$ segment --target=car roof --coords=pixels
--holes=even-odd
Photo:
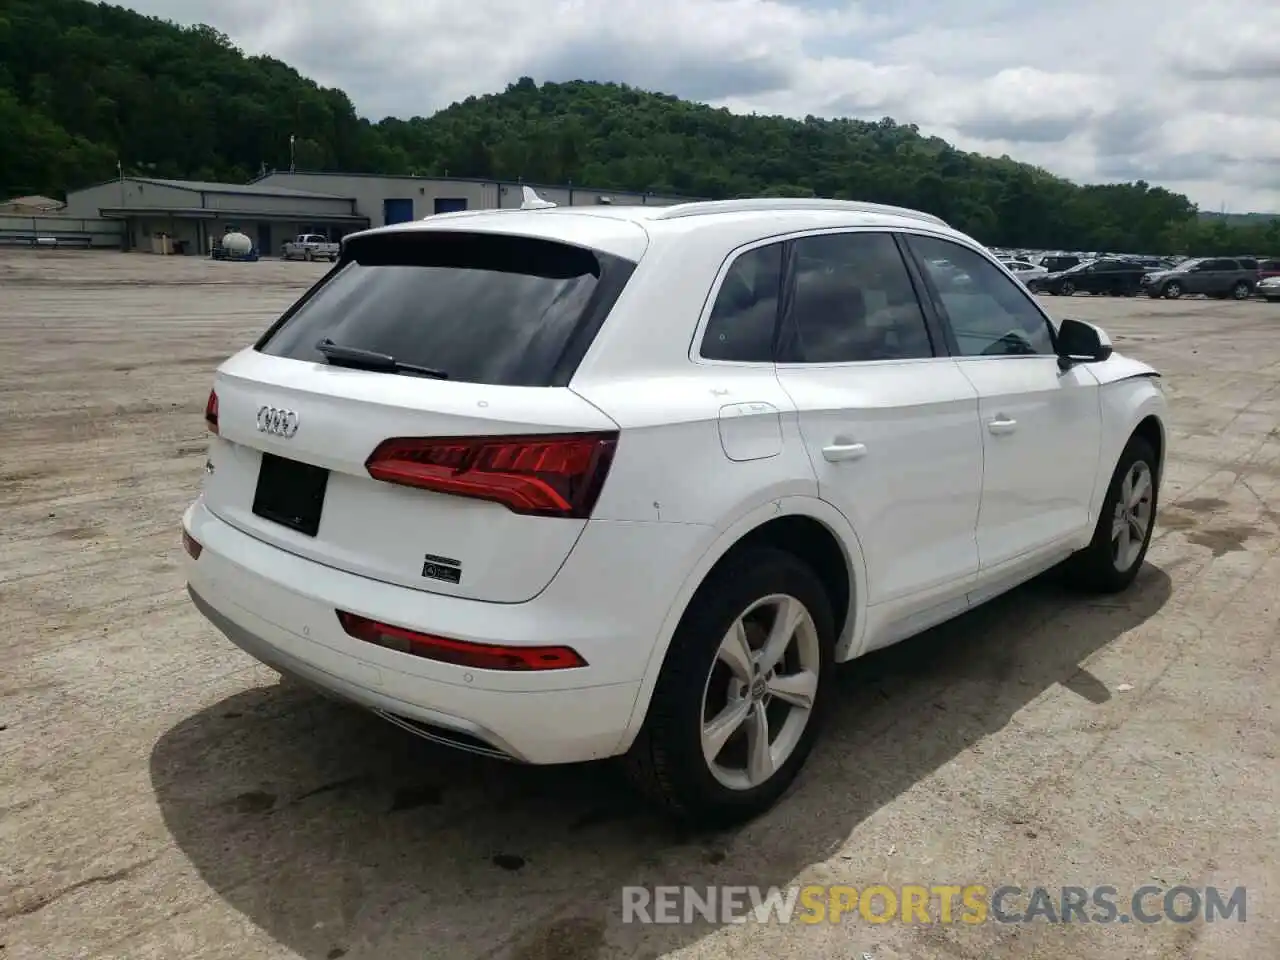
[[[351,235],[348,240],[375,234],[445,230],[492,232],[546,238],[593,248],[636,261],[642,256],[651,238],[665,234],[709,233],[733,247],[762,238],[811,229],[882,227],[888,229],[923,229],[964,238],[939,218],[924,212],[894,206],[854,201],[777,198],[698,202],[668,206],[610,205],[523,209],[513,208],[458,211],[378,228]]]

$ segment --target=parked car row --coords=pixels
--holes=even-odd
[[[1027,282],[1028,288],[1037,293],[1042,292],[1054,295],[1071,296],[1078,292],[1124,296],[1133,296],[1141,291],[1143,279],[1148,274],[1148,268],[1135,261],[1107,258],[1076,263],[1067,268],[1030,278]]]
[[[1006,260],[1001,262],[1033,292],[1072,297],[1077,292],[1130,297],[1144,292],[1151,298],[1177,299],[1185,295],[1196,294],[1217,298],[1247,299],[1257,294],[1269,300],[1280,300],[1280,259],[1232,258],[1192,258],[1173,264],[1151,264],[1147,258],[1105,257],[1079,262],[1062,269],[1046,271],[1026,260]]]

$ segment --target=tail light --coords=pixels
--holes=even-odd
[[[336,615],[344,631],[353,638],[387,648],[441,662],[481,669],[509,671],[530,671],[580,668],[588,664],[573,648],[565,646],[511,646],[475,643],[439,637],[379,622],[351,613],[339,610]]]
[[[470,438],[397,438],[381,442],[365,463],[373,479],[444,493],[496,502],[519,514],[588,519],[602,489],[616,449],[617,432]]]
[[[215,390],[211,390],[206,405],[204,417],[209,431],[216,435],[219,433],[218,420],[218,398]]]
[[[202,552],[202,545],[197,541],[184,529],[182,532],[182,540],[184,548],[188,555],[194,560],[198,560]]]

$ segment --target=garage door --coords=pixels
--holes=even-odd
[[[384,224],[393,224],[407,222],[413,220],[414,216],[413,201],[411,197],[401,199],[387,199],[383,201]]]

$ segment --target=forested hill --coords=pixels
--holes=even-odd
[[[289,136],[295,135],[299,169],[489,177],[714,197],[760,194],[854,197],[913,206],[934,212],[992,244],[1196,253],[1280,252],[1280,222],[1202,219],[1186,197],[1144,184],[1079,187],[1027,165],[965,153],[888,118],[877,122],[744,116],[618,85],[581,82],[538,85],[525,77],[498,95],[467,99],[430,117],[372,123],[359,117],[345,93],[320,87],[276,59],[244,56],[229,39],[208,26],[181,27],[120,8],[75,0],[5,0],[0,6],[0,198],[34,193],[58,196],[70,188],[116,176],[118,160],[126,173],[238,182],[289,163]]]

